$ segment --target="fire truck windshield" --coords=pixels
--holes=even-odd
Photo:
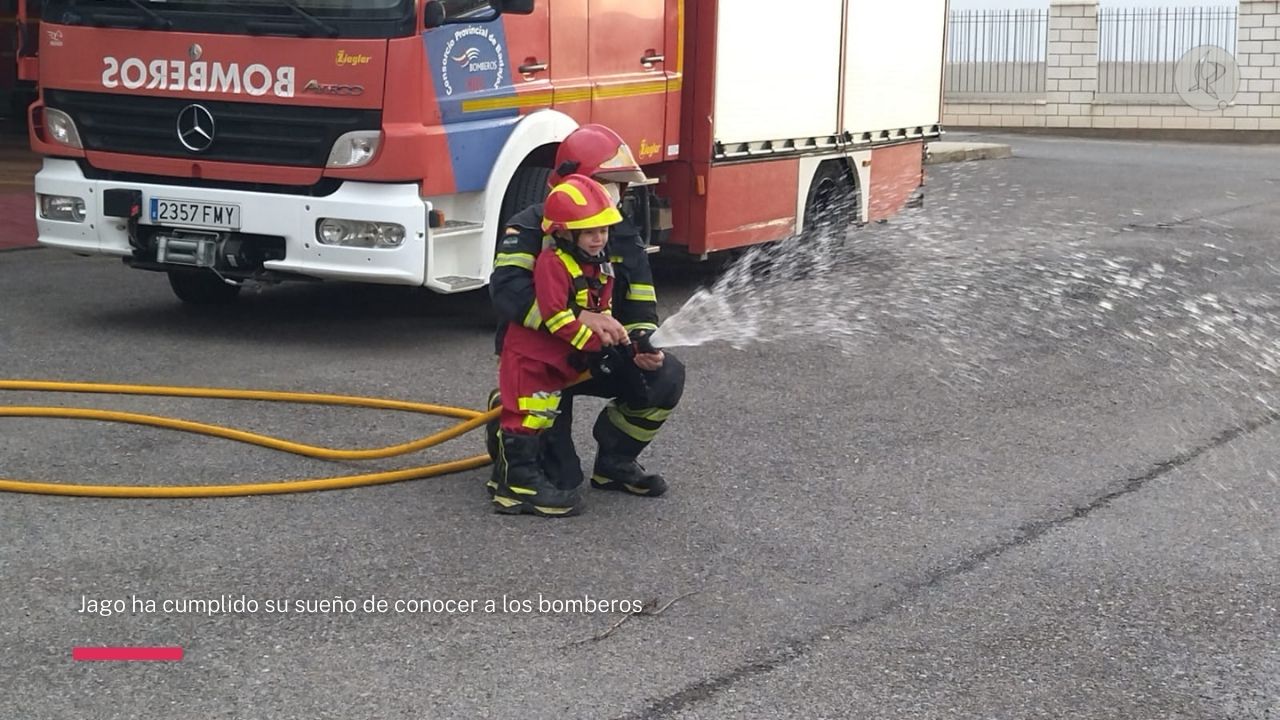
[[[45,0],[43,14],[46,22],[60,24],[226,34],[370,38],[411,36],[416,32],[414,0],[166,0],[162,2],[147,0]]]

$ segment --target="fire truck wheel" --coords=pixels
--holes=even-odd
[[[814,229],[839,228],[847,229],[858,215],[857,209],[861,201],[855,185],[851,180],[843,163],[839,161],[829,161],[822,164],[813,179],[806,202],[805,215],[805,227]]]
[[[168,276],[170,285],[174,293],[182,302],[193,305],[214,305],[231,303],[239,296],[240,286],[228,284],[212,272],[205,270],[200,271],[169,271]]]
[[[550,168],[526,166],[517,170],[505,194],[501,208],[500,215],[502,225],[519,212],[532,205],[544,201],[549,192],[548,184],[551,173]],[[503,234],[500,226],[499,236],[495,240],[500,240]]]

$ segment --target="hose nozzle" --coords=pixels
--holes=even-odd
[[[652,331],[648,330],[635,330],[630,335],[631,342],[635,353],[640,354],[653,354],[659,351],[651,342]]]

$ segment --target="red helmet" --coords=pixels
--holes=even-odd
[[[578,128],[568,135],[560,145],[556,155],[554,168],[548,184],[553,187],[561,183],[567,175],[576,174],[588,176],[600,182],[641,183],[647,179],[628,146],[616,132],[601,124],[587,124]]]
[[[580,230],[611,226],[622,221],[622,217],[606,189],[599,183],[587,177],[575,174],[566,178],[552,189],[544,205],[543,231],[550,234],[560,230]]]

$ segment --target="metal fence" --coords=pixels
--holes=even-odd
[[[1039,93],[1045,89],[1048,11],[1044,9],[1024,10],[973,10],[953,11],[949,18],[946,73],[946,92],[956,94]]]
[[[1237,45],[1237,9],[1233,7],[1190,7],[1159,9],[1099,8],[1098,94],[1122,95],[1167,95],[1176,93],[1175,70],[1177,62],[1187,51],[1202,45],[1215,45],[1234,55]]]

